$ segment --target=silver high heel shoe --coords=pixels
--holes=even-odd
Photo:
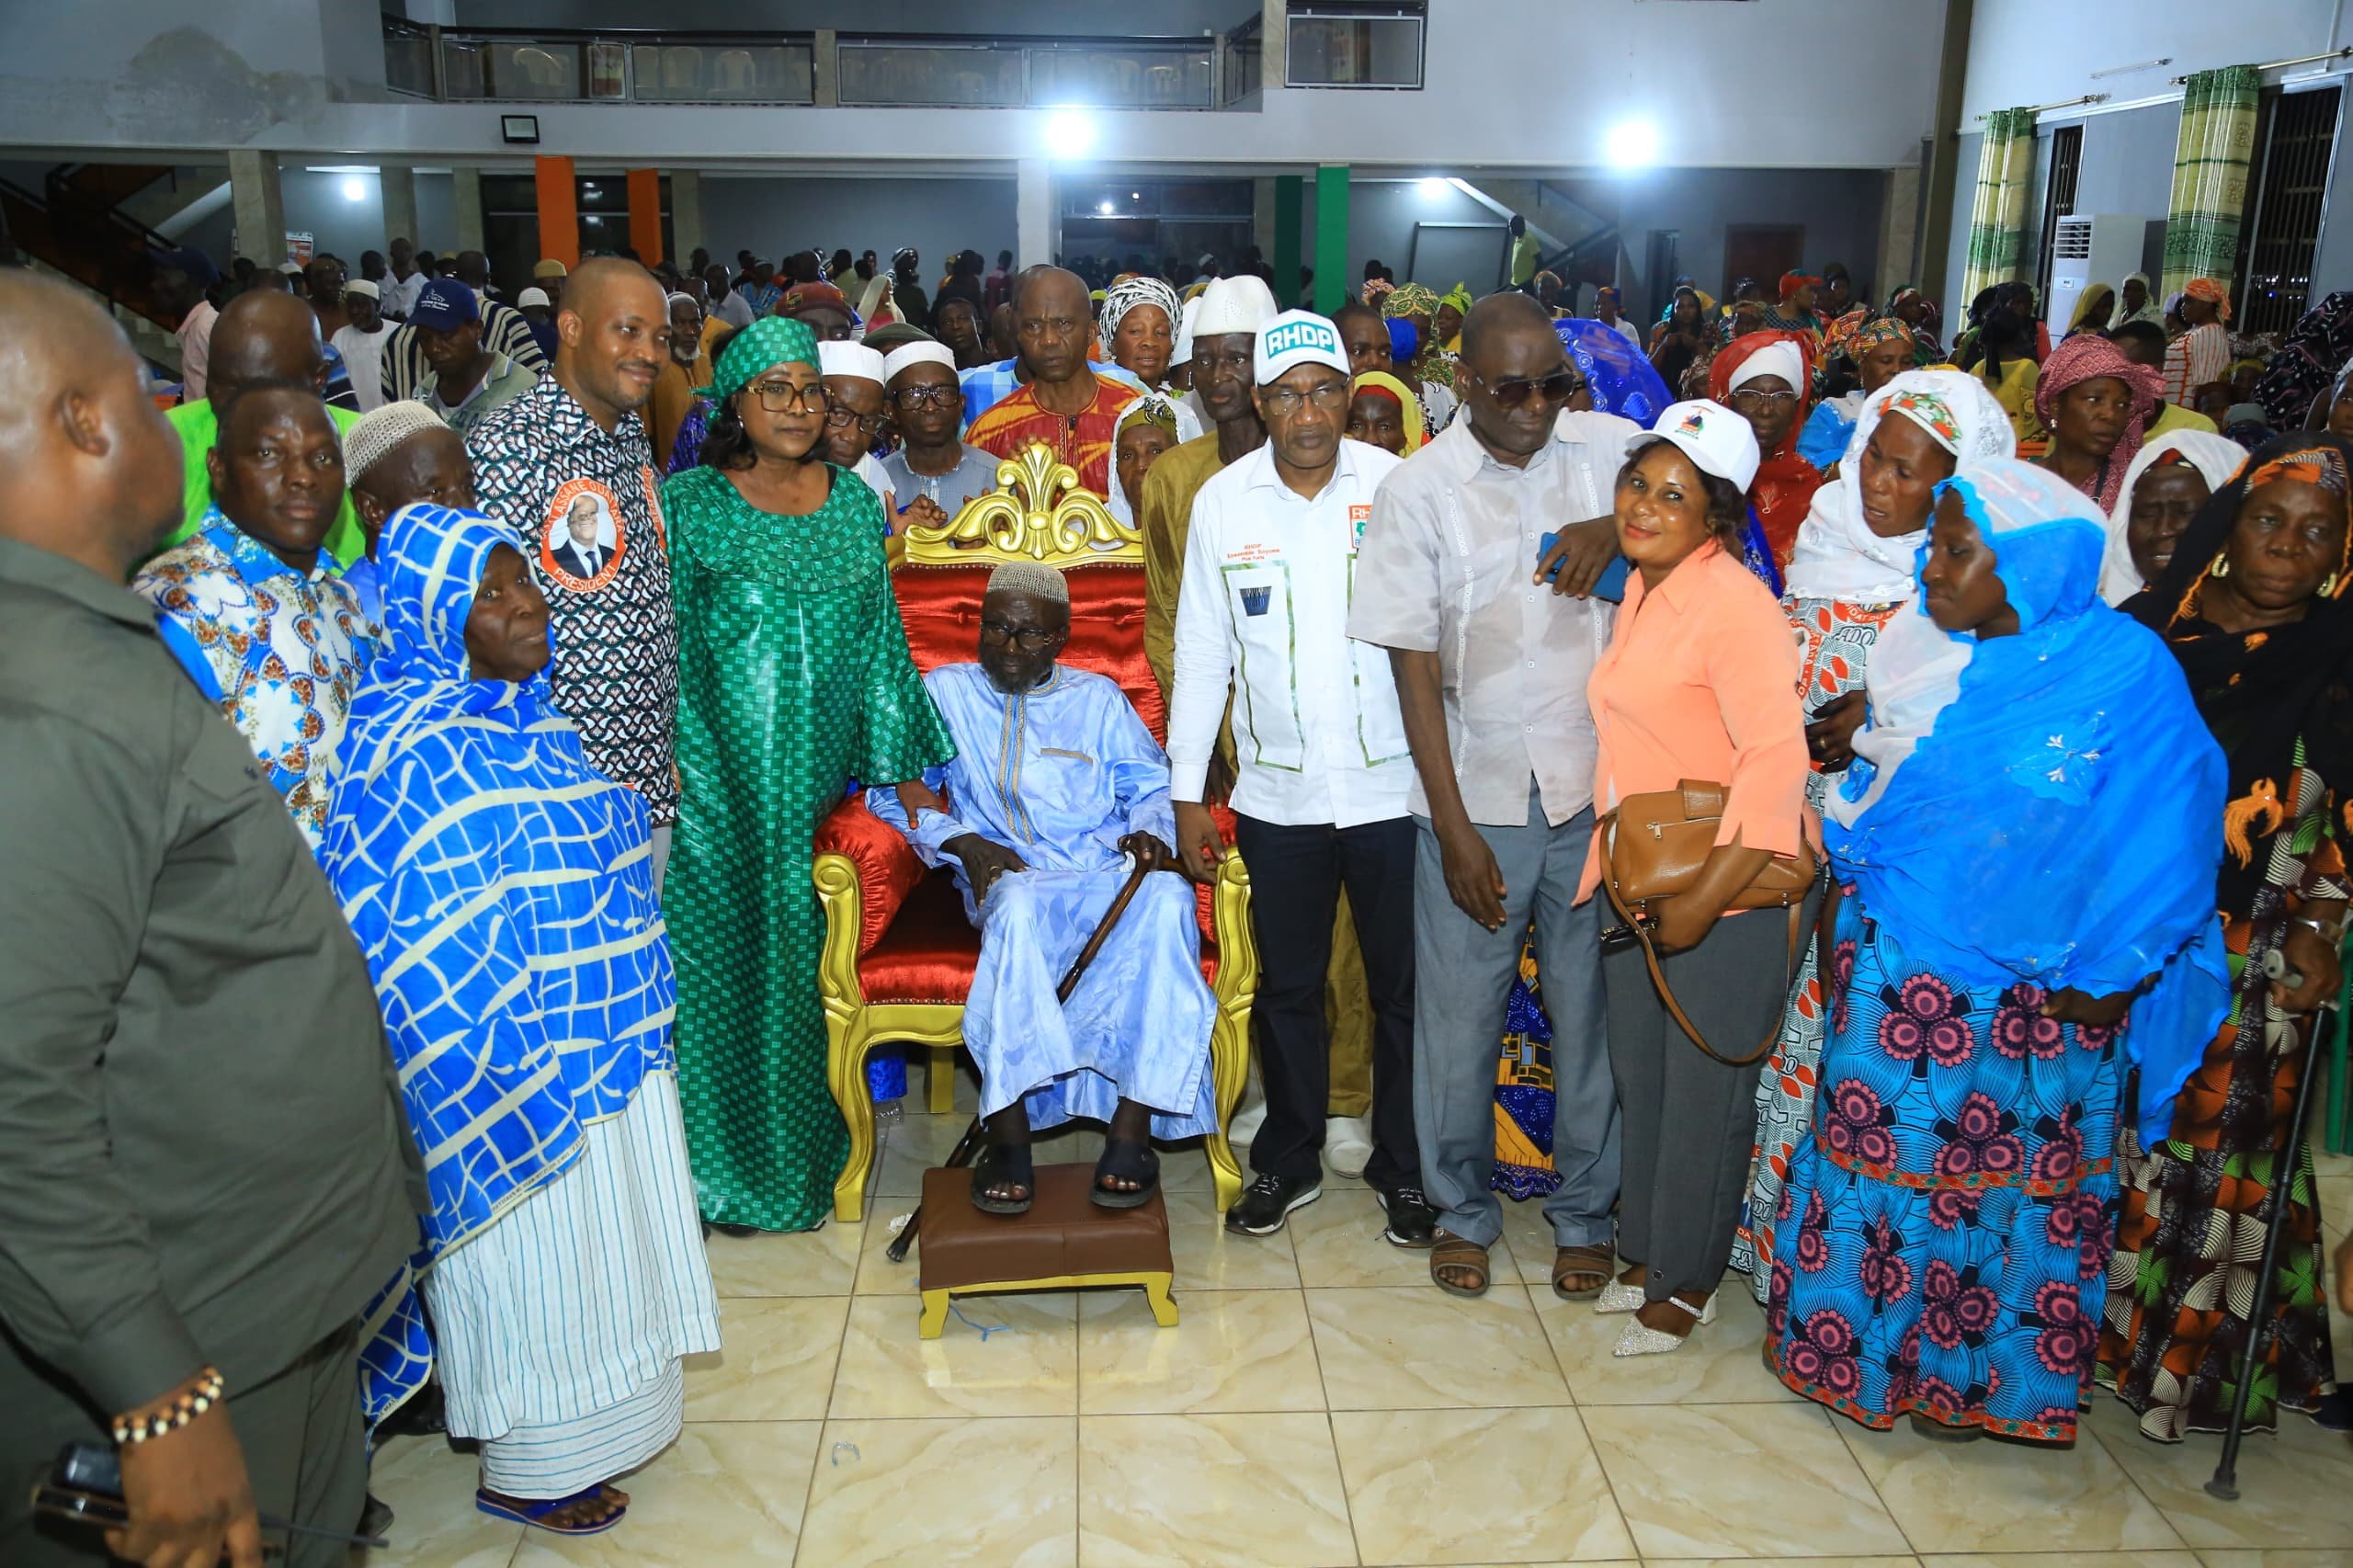
[[[1670,1353],[1687,1343],[1688,1335],[1678,1337],[1634,1321],[1626,1325],[1613,1349],[1613,1355],[1620,1358]],[[1678,1297],[1668,1297],[1665,1301],[1694,1319],[1694,1328],[1710,1324],[1716,1320],[1720,1291],[1711,1295],[1704,1309],[1696,1311]]]
[[[1646,1301],[1645,1288],[1639,1285],[1628,1285],[1612,1278],[1594,1300],[1592,1311],[1600,1315],[1629,1313],[1637,1311]]]

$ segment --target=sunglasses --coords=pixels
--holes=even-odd
[[[1475,372],[1469,373],[1483,385],[1497,405],[1506,411],[1518,410],[1534,401],[1549,403],[1563,403],[1574,398],[1586,389],[1587,382],[1574,369],[1564,368],[1543,377],[1509,379],[1489,382]]]

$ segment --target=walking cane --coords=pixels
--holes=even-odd
[[[2248,1318],[2248,1332],[2218,1466],[2203,1489],[2217,1499],[2235,1502],[2239,1497],[2235,1469],[2251,1389],[2270,1314],[2274,1275],[2282,1229],[2299,1165],[2310,1098],[2333,1008],[2325,1003],[2316,1017],[2284,1145],[2273,1165],[2269,1197],[2272,1206]],[[2302,984],[2302,975],[2285,966],[2284,955],[2277,948],[2265,956],[2265,976],[2294,986]]]
[[[1154,864],[1139,861],[1107,911],[1105,916],[1059,983],[1056,994],[1057,1003],[1066,1003],[1147,876],[1159,868]],[[960,1168],[973,1160],[984,1135],[983,1119],[977,1114],[967,1127],[942,1168]],[[893,1263],[904,1262],[921,1223],[922,1207],[919,1202],[896,1237],[888,1245],[885,1256]]]

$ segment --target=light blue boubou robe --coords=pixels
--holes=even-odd
[[[1065,1006],[1055,999],[1057,984],[1106,914],[1129,873],[1118,840],[1138,831],[1175,842],[1168,761],[1117,685],[1102,676],[1058,666],[1045,685],[1013,697],[995,690],[977,663],[936,668],[925,683],[957,742],[958,757],[923,780],[948,801],[948,813],[923,809],[911,825],[892,787],[870,789],[869,807],[904,832],[926,866],[950,865],[983,944],[964,1016],[964,1040],[982,1070],[983,1115],[1025,1098],[1031,1127],[1041,1130],[1075,1118],[1108,1120],[1122,1095],[1152,1108],[1152,1136],[1170,1141],[1211,1132],[1216,1119],[1207,1057],[1215,1003],[1200,974],[1195,888],[1179,873],[1149,876]],[[1000,877],[977,908],[961,861],[942,846],[970,832],[1013,849],[1029,869]]]

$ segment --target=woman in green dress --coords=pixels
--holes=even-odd
[[[663,894],[680,992],[676,1033],[688,1137],[704,1218],[728,1230],[799,1231],[821,1224],[847,1152],[847,1133],[827,1088],[825,1032],[817,979],[824,923],[812,884],[814,831],[853,779],[881,784],[915,778],[955,751],[914,665],[889,577],[882,502],[862,481],[822,458],[827,406],[813,331],[798,320],[768,317],[737,335],[720,359],[709,394],[716,411],[699,466],[671,478],[663,488],[679,639],[680,685],[676,748],[682,785],[681,815]]]

